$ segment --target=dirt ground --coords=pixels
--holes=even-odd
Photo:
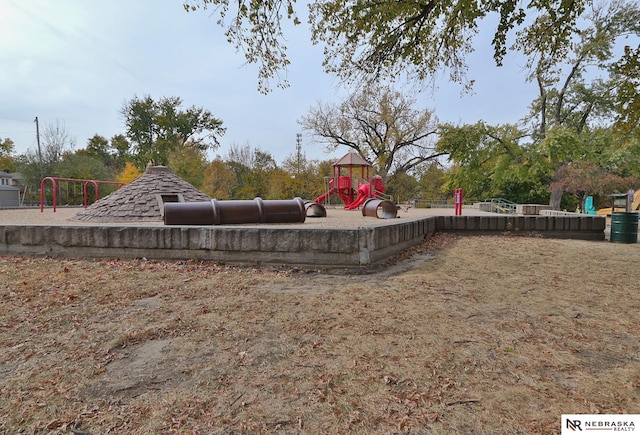
[[[0,433],[52,434],[163,433],[200,434],[262,433],[304,434],[395,433],[478,434],[559,434],[561,413],[640,413],[640,245],[518,237],[438,235],[373,274],[334,274],[322,271],[241,268],[203,262],[156,262],[137,260],[71,260],[0,257]]]

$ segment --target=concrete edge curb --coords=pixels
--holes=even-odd
[[[324,268],[369,268],[382,264],[396,254],[430,237],[437,232],[453,232],[463,234],[496,234],[527,235],[538,234],[546,237],[591,240],[605,240],[606,218],[599,216],[498,216],[432,216],[352,229],[319,229],[285,228],[264,225],[252,227],[188,226],[86,226],[9,225],[0,226],[0,255],[46,256],[76,258],[138,258],[175,260],[180,259],[195,259],[237,264],[284,265]]]

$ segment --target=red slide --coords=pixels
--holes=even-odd
[[[369,184],[361,184],[358,189],[358,195],[356,199],[350,204],[344,207],[347,210],[352,210],[356,209],[362,205],[369,197]]]
[[[319,196],[313,200],[313,202],[321,204],[332,194],[334,193],[338,193],[336,189],[332,187],[330,190]]]

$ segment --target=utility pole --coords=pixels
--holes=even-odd
[[[296,149],[297,171],[299,175],[301,171],[302,159],[302,135],[303,134],[300,133],[296,134]]]
[[[42,164],[42,157],[40,141],[39,126],[38,117],[36,116],[34,121],[36,124],[36,136],[38,149],[39,167],[41,175],[41,177],[43,177]]]

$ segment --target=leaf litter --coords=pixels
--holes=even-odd
[[[214,433],[558,433],[561,413],[640,413],[640,346],[638,341],[640,298],[640,249],[638,245],[520,237],[488,236],[461,237],[441,234],[395,258],[377,273],[338,273],[292,269],[259,269],[193,261],[97,260],[0,257],[0,433]]]

